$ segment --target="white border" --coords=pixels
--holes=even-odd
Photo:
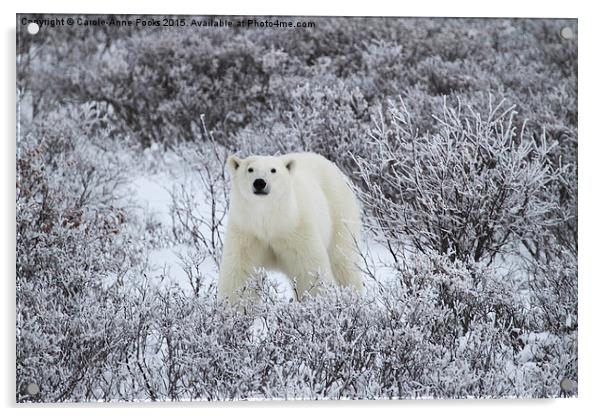
[[[1,193],[2,199],[0,262],[4,267],[3,286],[2,352],[0,386],[3,407],[22,413],[42,412],[49,415],[90,413],[135,414],[161,415],[175,411],[190,414],[269,414],[306,415],[310,413],[397,414],[405,412],[422,414],[503,415],[519,413],[558,415],[589,413],[589,408],[596,408],[600,375],[600,310],[597,306],[601,279],[598,249],[600,236],[600,168],[600,108],[600,42],[602,38],[600,18],[593,6],[587,6],[571,1],[528,2],[524,0],[507,0],[502,2],[468,1],[421,1],[396,4],[380,0],[351,4],[346,1],[326,2],[322,0],[304,0],[291,5],[280,1],[247,1],[191,2],[149,0],[144,2],[117,0],[100,0],[93,2],[55,0],[51,3],[43,0],[4,1],[2,7],[4,63],[1,67],[4,96],[0,113],[5,134],[2,143]],[[45,408],[14,405],[15,301],[14,294],[15,230],[15,85],[15,16],[16,12],[74,13],[215,14],[326,15],[459,16],[490,17],[564,17],[579,18],[579,240],[579,326],[579,398],[564,400],[494,400],[371,402],[282,402],[196,403],[175,405],[167,404],[119,405],[49,406]]]
[[[545,17],[549,18],[562,17],[578,17],[580,8],[573,3],[554,0],[546,1],[545,6],[538,2],[530,2],[523,0],[507,0],[493,4],[485,4],[481,1],[473,0],[439,1],[425,0],[418,2],[391,2],[384,0],[375,0],[368,2],[349,2],[341,0],[326,2],[322,0],[308,0],[292,3],[273,0],[260,0],[251,2],[242,0],[213,2],[173,1],[163,1],[152,0],[141,2],[131,2],[116,0],[102,0],[94,2],[83,2],[75,0],[55,0],[50,4],[41,0],[23,0],[14,5],[22,13],[36,12],[69,13],[83,13],[182,14],[235,14],[240,15],[249,14],[294,15],[375,16],[389,15],[394,16],[496,17]]]

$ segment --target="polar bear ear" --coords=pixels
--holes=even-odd
[[[285,164],[286,167],[289,172],[292,173],[295,168],[296,163],[294,159],[290,159],[286,161]]]
[[[239,168],[242,162],[240,158],[235,155],[232,155],[228,157],[227,161],[227,165],[229,169],[232,174]]]

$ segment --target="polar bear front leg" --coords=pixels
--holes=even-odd
[[[300,300],[308,292],[312,295],[316,294],[320,291],[319,281],[329,283],[334,282],[331,266],[327,250],[319,238],[301,238],[295,239],[293,243],[276,251],[281,267],[291,280],[296,281],[296,289],[297,299]]]
[[[233,301],[239,300],[240,296],[239,290],[245,286],[256,268],[262,266],[262,260],[264,256],[263,249],[258,239],[235,228],[229,228],[226,233],[218,283],[218,296],[221,298],[227,298]]]

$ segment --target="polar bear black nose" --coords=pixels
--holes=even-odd
[[[266,182],[262,179],[256,179],[253,183],[253,187],[258,191],[262,191],[266,186]]]

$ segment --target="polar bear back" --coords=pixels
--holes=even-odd
[[[354,234],[359,228],[359,208],[357,200],[351,188],[349,180],[336,165],[324,157],[314,153],[294,153],[283,156],[295,160],[295,171],[293,175],[293,181],[304,183],[294,187],[297,191],[297,197],[299,201],[309,200],[314,201],[316,197],[302,194],[316,185],[324,195],[328,206],[328,213],[335,226],[342,221]],[[313,182],[308,187],[307,182]]]

